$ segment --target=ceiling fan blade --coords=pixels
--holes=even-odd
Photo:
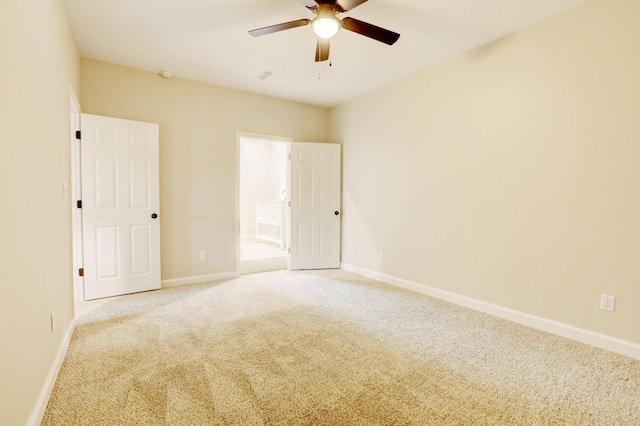
[[[316,53],[315,61],[318,62],[325,61],[329,58],[330,44],[330,39],[325,39],[318,37]]]
[[[313,0],[299,0],[297,1],[305,7],[312,10],[318,7],[318,4]]]
[[[346,29],[392,46],[399,38],[400,34],[388,30],[362,21],[348,17],[342,18],[342,27]]]
[[[360,5],[364,3],[369,0],[338,0],[336,3],[340,8],[342,12],[347,12],[345,11],[351,10]]]
[[[308,19],[299,19],[301,20],[292,21],[284,23],[274,25],[252,30],[249,31],[249,34],[255,37],[261,36],[285,30],[308,25],[312,21]]]

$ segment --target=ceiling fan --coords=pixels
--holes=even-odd
[[[388,30],[350,17],[338,18],[337,15],[349,11],[369,0],[297,0],[316,15],[314,19],[301,19],[256,29],[249,31],[249,34],[255,37],[311,24],[312,28],[318,37],[315,60],[317,62],[324,61],[329,58],[330,40],[342,28],[365,36],[392,46],[399,38],[400,34]]]

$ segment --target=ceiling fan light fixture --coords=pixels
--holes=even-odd
[[[325,39],[329,39],[335,36],[339,30],[341,25],[339,20],[334,16],[317,16],[312,22],[312,26],[313,30],[318,37]]]
[[[322,62],[330,59],[330,48],[331,40],[342,28],[346,30],[392,46],[399,39],[400,34],[351,17],[337,18],[339,14],[346,12],[368,1],[369,0],[298,0],[304,7],[314,13],[315,17],[311,19],[305,18],[260,28],[248,31],[251,36],[256,37],[281,31],[311,25],[312,29],[317,37],[315,61]]]

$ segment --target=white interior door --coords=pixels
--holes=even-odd
[[[159,128],[157,124],[132,121],[86,114],[81,115],[82,135],[81,144],[83,236],[84,260],[84,296],[86,300],[156,289],[160,288],[160,234],[159,211]]]
[[[290,180],[289,186],[290,196],[289,270],[340,268],[340,231],[341,221],[340,217],[341,157],[341,146],[337,144],[313,143],[296,143],[291,143]]]

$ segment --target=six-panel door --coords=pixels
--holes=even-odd
[[[114,118],[83,114],[81,118],[82,134],[81,146],[82,166],[83,235],[85,300],[156,289],[160,288],[159,165],[159,138],[158,125]]]
[[[324,143],[291,143],[290,180],[290,251],[289,268],[293,270],[300,269],[319,269],[340,268],[340,192],[341,180],[340,145]]]

